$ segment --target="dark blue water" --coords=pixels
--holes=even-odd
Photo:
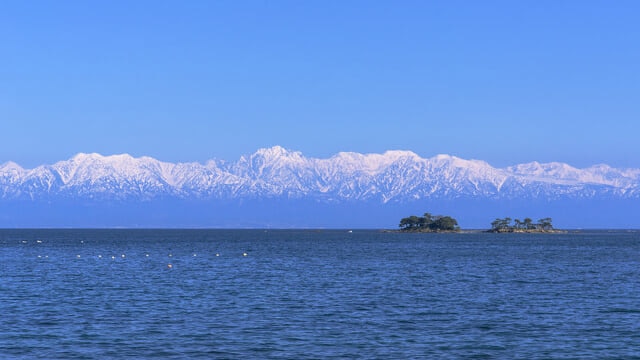
[[[0,358],[86,359],[120,358],[220,358],[241,359],[374,358],[397,359],[422,358],[536,358],[575,359],[640,358],[640,232],[591,232],[545,235],[523,234],[399,234],[370,231],[329,231],[125,230],[0,230]]]

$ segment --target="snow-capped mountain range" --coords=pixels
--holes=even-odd
[[[135,158],[127,154],[107,156],[96,154],[78,154],[71,159],[27,170],[12,162],[0,164],[0,200],[30,200],[83,199],[127,201],[132,200],[142,201],[167,198],[186,199],[311,199],[321,202],[335,203],[357,201],[373,201],[379,203],[399,203],[428,199],[484,198],[489,199],[592,199],[597,198],[640,199],[640,169],[622,169],[601,165],[579,169],[563,163],[527,163],[504,168],[496,168],[483,161],[462,159],[444,154],[425,159],[410,151],[388,151],[382,154],[366,154],[343,152],[326,159],[308,158],[301,153],[276,146],[259,150],[234,162],[212,160],[205,163],[169,163],[146,157]]]

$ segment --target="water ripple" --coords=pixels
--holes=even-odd
[[[417,236],[372,232],[333,232],[280,231],[140,230],[0,230],[0,290],[1,294],[0,353],[9,358],[51,358],[82,359],[161,358],[165,359],[258,358],[355,358],[576,358],[640,358],[640,267],[640,238],[638,233],[589,233],[552,236],[515,236],[435,234]]]

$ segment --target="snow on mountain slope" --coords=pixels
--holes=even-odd
[[[130,199],[178,198],[190,199],[285,198],[301,198],[332,202],[372,200],[379,202],[401,202],[422,199],[489,198],[596,198],[601,197],[640,198],[640,169],[617,169],[601,164],[580,170],[563,163],[527,163],[500,169],[479,160],[467,160],[448,155],[439,155],[425,159],[410,151],[388,151],[382,154],[363,154],[344,151],[326,159],[308,158],[301,153],[275,146],[270,148],[261,149],[234,162],[209,161],[205,164],[193,163],[167,163],[148,157],[135,158],[127,154],[104,156],[97,154],[79,154],[68,160],[26,170],[11,162],[0,165],[0,197],[5,199],[18,198],[32,199],[77,198],[125,200]]]

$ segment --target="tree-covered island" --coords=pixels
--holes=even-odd
[[[451,216],[433,215],[427,212],[422,216],[411,215],[400,220],[399,227],[401,232],[460,232],[461,230],[456,219],[452,218]],[[552,219],[549,217],[540,219],[536,223],[530,218],[524,218],[524,220],[514,219],[508,217],[504,218],[498,218],[491,222],[491,228],[485,232],[498,233],[565,233],[566,231],[555,229],[552,224]]]
[[[401,231],[406,232],[455,232],[460,231],[457,220],[449,216],[435,215],[435,216],[429,213],[425,213],[422,217],[419,217],[414,215],[401,219],[399,226]]]
[[[535,224],[532,219],[527,217],[522,221],[518,219],[514,219],[512,224],[512,219],[508,217],[500,219],[500,218],[495,219],[491,224],[491,229],[487,232],[502,233],[512,233],[517,232],[526,233],[541,232],[548,233],[563,232],[563,231],[554,229],[552,223],[552,219],[547,217],[539,220]]]

